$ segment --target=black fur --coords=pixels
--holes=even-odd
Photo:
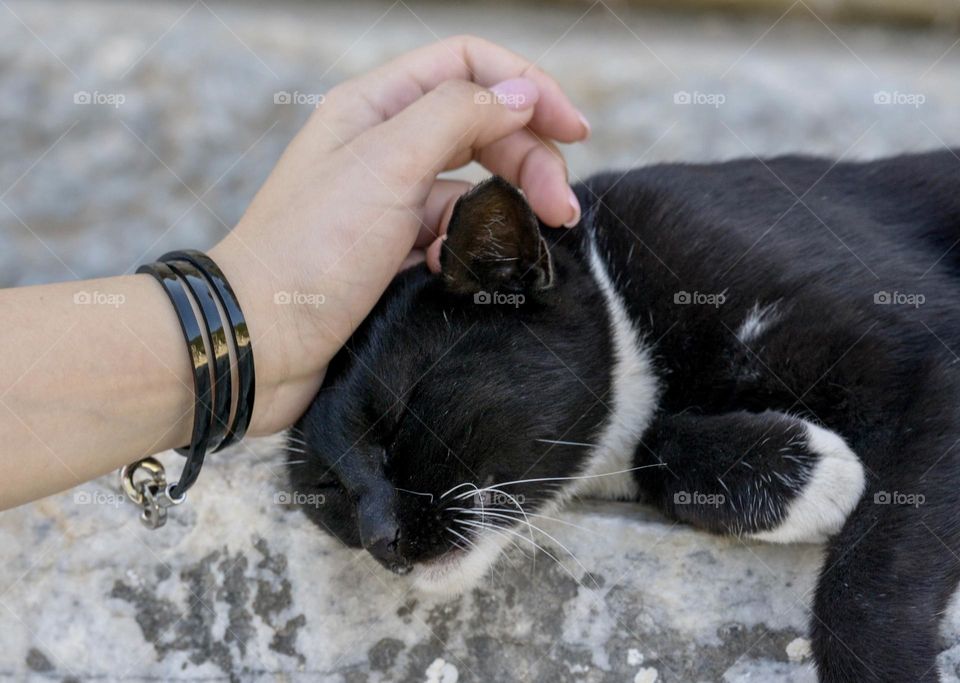
[[[634,473],[640,497],[668,514],[716,533],[746,533],[776,528],[807,484],[817,456],[797,441],[807,420],[842,436],[864,465],[867,489],[839,532],[829,541],[810,620],[815,658],[822,681],[936,681],[937,625],[960,576],[958,357],[960,346],[960,235],[960,160],[950,151],[861,163],[794,157],[703,165],[664,165],[595,177],[575,189],[585,210],[581,226],[572,231],[538,228],[549,249],[548,265],[518,218],[494,237],[506,250],[465,238],[484,226],[452,223],[449,242],[473,245],[445,253],[455,283],[416,268],[401,275],[334,363],[316,401],[297,426],[311,461],[290,468],[297,489],[325,492],[328,504],[307,510],[313,519],[345,542],[366,547],[385,565],[398,572],[461,551],[449,527],[472,538],[446,493],[450,487],[576,476],[588,465],[591,444],[610,417],[611,372],[616,358],[610,311],[587,261],[592,240],[652,358],[660,390],[654,418],[636,449]],[[529,511],[556,496],[563,480],[508,485]],[[740,340],[736,332],[758,304],[776,314],[759,333]],[[678,506],[678,494],[724,494],[721,504]],[[524,268],[471,267],[471,259],[498,257],[522,261]],[[494,207],[519,201],[494,182],[485,198]],[[501,293],[500,303],[474,303],[487,286]],[[456,501],[466,509],[490,502],[468,498]]]

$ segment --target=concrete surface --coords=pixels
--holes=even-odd
[[[284,145],[309,112],[309,105],[275,104],[278,92],[302,100],[409,47],[457,32],[472,31],[512,46],[554,72],[591,119],[595,132],[591,143],[568,151],[573,174],[666,160],[703,160],[798,151],[860,158],[958,143],[960,55],[953,35],[825,25],[812,15],[801,21],[697,19],[634,13],[600,3],[563,9],[362,3],[326,5],[78,2],[3,0],[0,11],[0,287],[124,272],[173,247],[207,247],[234,223]],[[261,441],[212,458],[190,500],[161,532],[149,534],[120,499],[111,477],[0,516],[0,678],[9,680],[476,681],[813,681],[803,640],[809,596],[822,550],[812,546],[781,548],[717,539],[669,523],[633,505],[581,504],[545,528],[571,551],[541,538],[560,565],[543,554],[510,557],[481,588],[449,604],[409,592],[402,579],[385,575],[363,554],[336,547],[279,497],[287,485],[272,445]],[[947,681],[960,681],[960,611],[951,610],[944,631],[941,664]]]

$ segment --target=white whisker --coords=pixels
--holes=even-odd
[[[536,441],[558,445],[566,445],[588,447],[597,447],[598,444],[587,443],[570,441],[557,440],[545,439],[534,439]]]
[[[663,462],[654,464],[625,469],[607,473],[603,473],[592,475],[585,475],[562,477],[556,477],[536,478],[496,483],[496,487],[511,485],[528,483],[560,481],[579,480],[618,475],[648,468],[655,467],[665,467]],[[455,499],[460,500],[475,492],[469,492],[455,496]],[[477,493],[491,489],[492,487],[478,489]]]
[[[469,539],[455,530],[450,527],[446,527],[446,531],[447,531],[453,534],[464,541],[470,547],[474,548],[478,548],[475,542]]]
[[[498,533],[509,541],[515,547],[526,556],[527,551],[513,539],[506,535],[498,532],[500,530],[509,531],[504,527],[500,527],[485,523],[478,523],[465,520],[459,520],[459,523],[466,526],[470,526],[475,528],[476,537],[479,537],[481,530],[486,529],[494,533]],[[531,555],[531,561],[535,563],[535,555]],[[514,534],[525,540],[530,540],[518,534]],[[532,543],[536,546],[535,542]]]
[[[419,492],[406,489],[398,487],[396,487],[397,492],[398,491],[421,496],[426,496],[430,498],[430,502],[433,503],[434,496],[432,493],[424,492]]]
[[[508,528],[489,525],[476,525],[485,528],[494,533],[500,533],[505,532],[526,541],[530,542],[538,549],[550,558],[579,585],[581,585],[579,579],[556,557],[542,546],[534,541],[530,541],[527,537]],[[474,523],[468,522],[462,522],[465,524],[475,525]]]
[[[552,535],[537,526],[526,520],[521,520],[515,517],[511,517],[496,513],[492,513],[488,511],[485,515],[520,523],[521,522],[527,525],[530,530],[534,530],[544,535],[564,550],[584,572],[585,574],[589,574],[589,571],[569,548],[568,548],[560,541]]]
[[[503,495],[509,499],[518,509],[524,516],[526,519],[526,513],[524,509],[520,503],[516,498],[509,494],[499,489],[495,486],[486,487],[491,491]],[[528,525],[530,520],[527,520]],[[531,536],[532,539],[532,533]]]
[[[559,518],[552,517],[537,513],[531,512],[526,512],[527,516],[546,520],[567,526],[596,535],[596,530],[587,528]],[[472,514],[480,514],[475,508],[448,508],[449,510]],[[517,515],[522,513],[506,508],[498,508],[498,512],[506,514]],[[517,522],[523,521],[514,517]],[[488,515],[492,513],[487,512]]]
[[[439,497],[441,500],[454,491],[465,486],[472,486],[476,487],[473,483],[464,482],[455,486],[444,493]]]

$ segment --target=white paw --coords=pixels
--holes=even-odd
[[[774,543],[819,543],[838,533],[864,492],[866,481],[863,465],[857,456],[838,434],[807,421],[807,450],[819,456],[809,480],[800,493],[788,504],[786,517],[776,528],[750,534],[751,538]]]

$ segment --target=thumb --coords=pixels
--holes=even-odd
[[[476,151],[524,127],[532,119],[539,92],[535,82],[526,78],[513,78],[487,89],[465,80],[450,80],[444,81],[390,119],[360,135],[350,146],[361,149],[360,155],[370,161],[381,182],[411,206],[420,206],[425,200],[437,174],[444,170],[466,164],[474,158]]]

